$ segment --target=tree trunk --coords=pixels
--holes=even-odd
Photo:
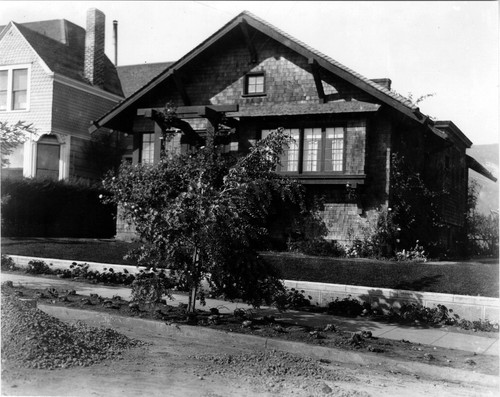
[[[199,256],[199,252],[198,248],[195,248],[193,254],[192,264],[192,268],[191,283],[192,281],[191,290],[189,295],[188,308],[188,313],[194,313],[195,307],[197,290],[199,281],[197,275]]]
[[[190,313],[194,313],[195,309],[196,298],[197,290],[197,285],[193,285],[190,292],[189,296],[189,300],[187,312]]]

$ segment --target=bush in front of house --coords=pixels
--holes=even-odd
[[[26,270],[26,273],[31,274],[52,274],[55,272],[49,267],[53,265],[51,264],[47,265],[44,261],[38,260],[32,260],[28,262],[28,266]]]
[[[345,248],[336,241],[332,240],[327,240],[320,238],[318,239],[292,241],[288,242],[288,250],[292,252],[302,253],[303,254],[316,256],[337,257],[345,257]]]
[[[106,193],[101,188],[80,183],[32,179],[11,179],[7,178],[2,180],[2,222],[1,229],[3,237],[62,237],[85,238],[105,238],[114,237],[116,230],[115,222],[116,206],[102,203],[99,196]]]
[[[13,259],[10,257],[6,255],[1,255],[1,270],[4,271],[15,271],[20,269],[15,263]]]

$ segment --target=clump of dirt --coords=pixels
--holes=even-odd
[[[275,376],[287,376],[322,379],[332,379],[333,372],[325,367],[320,365],[318,361],[313,359],[275,350],[265,350],[267,351],[256,353],[243,353],[236,355],[229,354],[203,355],[196,355],[191,357],[206,363],[205,369],[213,372],[217,372],[222,375],[247,373],[247,375],[266,376],[270,375]]]
[[[330,394],[354,397],[368,396],[366,393],[352,391],[347,394],[343,393],[342,389],[335,386],[332,382],[356,382],[355,378],[331,367],[329,360],[317,360],[289,353],[273,350],[256,353],[224,354],[216,354],[196,355],[191,357],[204,364],[196,375],[202,380],[207,374],[216,374],[225,378],[243,378],[255,387],[259,389],[274,393],[281,394],[287,390],[293,389],[300,395],[321,395]]]
[[[67,324],[20,300],[15,296],[6,296],[2,294],[1,327],[1,353],[2,361],[9,361],[12,365],[30,368],[43,368],[47,369],[64,368],[76,366],[87,366],[109,358],[119,358],[123,350],[145,344],[143,342],[128,338],[111,329],[105,329],[89,327],[84,323]]]

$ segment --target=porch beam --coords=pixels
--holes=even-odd
[[[176,108],[176,116],[179,118],[195,118],[204,117],[208,109],[221,113],[232,112],[237,112],[240,107],[236,104],[234,105],[216,105],[194,106],[180,106]],[[140,108],[136,111],[138,116],[151,117],[152,111],[161,112],[165,109],[163,108]]]
[[[193,129],[189,123],[176,117],[172,119],[168,126],[166,125],[161,117],[158,116],[158,112],[152,109],[151,115],[145,117],[150,117],[158,124],[162,131],[166,131],[171,127],[179,129],[183,132],[187,139],[194,144],[203,145],[204,141],[202,137]]]

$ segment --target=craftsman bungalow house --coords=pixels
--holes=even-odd
[[[121,101],[124,97],[115,67],[104,52],[105,15],[97,9],[90,9],[87,14],[87,25],[85,29],[66,20],[51,20],[19,24],[14,22],[0,28],[0,120],[12,124],[22,121],[32,125],[37,131],[33,134],[9,156],[10,165],[2,170],[2,177],[33,177],[59,180],[72,178],[92,180],[100,177],[94,165],[86,156],[86,147],[91,138],[88,129],[91,122]]]
[[[450,121],[433,121],[408,100],[392,91],[390,79],[368,79],[247,12],[243,12],[202,43],[135,92],[113,109],[95,121],[91,131],[104,127],[122,131],[134,136],[133,163],[153,163],[161,156],[161,128],[154,114],[172,102],[177,108],[180,132],[174,142],[174,150],[187,150],[193,137],[203,139],[208,129],[221,122],[237,131],[224,148],[228,151],[244,151],[272,130],[282,126],[296,141],[286,151],[278,171],[296,178],[311,192],[326,197],[322,214],[328,230],[327,238],[347,242],[360,235],[362,225],[380,209],[391,205],[390,168],[392,152],[404,154],[426,175],[451,189],[453,193],[441,205],[441,210],[448,227],[442,238],[450,245],[463,225],[467,191],[468,166],[484,174],[488,172],[464,153],[472,142]],[[124,223],[118,225],[118,238],[125,238],[130,230]],[[356,200],[346,199],[346,186],[357,190]]]

